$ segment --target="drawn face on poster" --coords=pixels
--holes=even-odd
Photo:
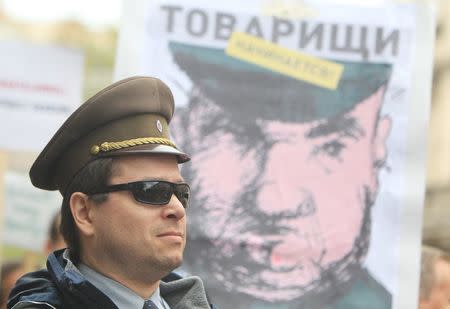
[[[176,138],[192,156],[192,161],[184,171],[192,186],[193,198],[190,216],[190,240],[185,255],[185,264],[193,272],[204,278],[213,298],[224,290],[271,303],[286,302],[302,299],[325,299],[330,304],[339,293],[340,286],[347,286],[361,270],[369,244],[371,207],[376,199],[378,187],[378,174],[387,157],[386,141],[391,125],[391,119],[380,114],[391,66],[379,64],[344,63],[344,75],[337,90],[332,91],[263,70],[230,58],[216,50],[172,44],[171,48],[176,62],[191,78],[195,86],[189,105],[177,120],[182,129]],[[205,60],[204,53],[217,55]]]

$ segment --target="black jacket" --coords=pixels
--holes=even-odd
[[[109,298],[87,280],[83,276],[72,262],[68,258],[67,251],[61,250],[50,255],[47,261],[47,270],[41,270],[30,273],[19,279],[12,291],[7,306],[8,309],[15,308],[59,308],[70,309],[88,308],[117,309],[117,307]],[[212,305],[208,305],[201,281],[197,277],[181,278],[176,273],[172,273],[162,280],[168,285],[161,284],[161,293],[171,307],[190,309],[194,308],[203,309],[218,309]],[[168,299],[173,294],[177,300],[176,305],[170,304]]]

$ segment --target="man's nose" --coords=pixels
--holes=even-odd
[[[165,218],[169,218],[173,219],[178,220],[182,219],[186,214],[186,211],[179,199],[173,194],[168,204],[163,207],[163,217]]]

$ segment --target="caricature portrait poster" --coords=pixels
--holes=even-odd
[[[430,98],[433,15],[430,5],[414,2],[364,6],[334,1],[230,1],[226,2],[166,0],[162,1],[134,1],[126,7],[117,60],[117,75],[143,74],[159,77],[172,89],[177,107],[171,133],[179,148],[191,155],[192,161],[182,166],[182,172],[192,189],[192,201],[188,212],[188,239],[182,271],[202,277],[211,301],[221,308],[415,308],[417,299],[421,217],[423,207],[425,139]]]

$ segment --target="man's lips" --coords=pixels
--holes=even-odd
[[[165,232],[157,235],[157,237],[178,237],[183,238],[183,233],[174,231],[167,231],[169,232]]]

